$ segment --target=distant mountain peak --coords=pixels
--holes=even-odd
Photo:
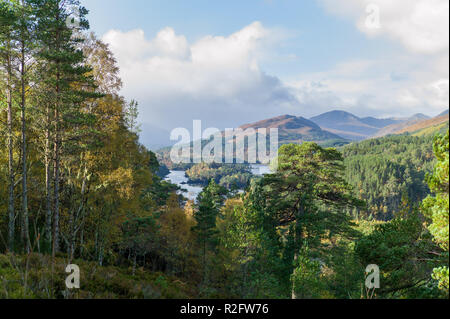
[[[426,120],[431,119],[431,117],[426,115],[422,113],[418,113],[416,114],[415,114],[408,119],[411,120]]]
[[[396,119],[379,119],[372,117],[361,118],[349,112],[340,110],[334,110],[311,118],[311,120],[317,124],[323,129],[348,139],[354,140],[356,141],[368,138],[377,132],[382,128],[398,122]]]
[[[357,116],[349,112],[341,110],[333,110],[319,115],[312,118],[312,119],[323,118],[337,118],[337,117],[341,118],[345,117],[346,118],[352,118],[359,119]]]
[[[449,115],[449,109],[446,110],[437,116],[439,117],[447,115]]]
[[[244,129],[251,128],[257,129],[262,128],[268,128],[291,129],[296,129],[305,127],[309,127],[317,129],[321,129],[318,125],[311,121],[303,117],[298,117],[290,115],[284,115],[276,117],[241,126],[240,128]]]
[[[443,123],[448,122],[448,111],[433,118],[430,117],[421,113],[416,114],[411,117],[407,118],[400,122],[386,127],[380,130],[374,137],[380,137],[385,136],[391,134],[401,134],[409,132],[409,133],[442,124]]]
[[[320,126],[310,120],[300,116],[299,117],[291,115],[284,115],[248,124],[242,125],[240,128],[244,130],[251,128],[256,130],[262,128],[277,128],[279,131],[280,143],[300,143],[306,141],[322,142],[332,140],[345,140],[340,136],[321,129]]]

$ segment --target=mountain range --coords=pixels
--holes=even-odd
[[[339,146],[372,138],[382,137],[387,135],[396,134],[412,133],[419,134],[427,134],[440,131],[448,127],[449,117],[449,111],[447,110],[435,117],[431,118],[423,114],[416,114],[407,118],[394,118],[380,119],[373,117],[367,117],[361,118],[348,112],[338,110],[325,113],[310,119],[299,116],[285,115],[263,120],[253,123],[245,124],[239,127],[244,131],[250,129],[256,130],[263,128],[267,129],[278,128],[279,140],[280,145],[293,143],[298,144],[305,142],[315,142],[325,147],[332,147]],[[158,151],[159,157],[165,163],[170,163],[169,156],[170,148],[165,148]],[[236,141],[247,138],[246,132],[236,135]],[[234,140],[227,140],[223,143],[232,143]]]
[[[429,130],[435,128],[435,130],[438,130],[447,124],[446,126],[448,127],[449,117],[448,110],[447,113],[430,119],[417,122],[411,125],[405,127],[395,132],[396,134],[413,133],[422,132],[425,130]]]
[[[403,130],[406,128],[421,122],[430,120],[431,118],[422,114],[417,114],[413,116],[408,118],[401,119],[396,123],[382,128],[375,134],[371,137],[381,137],[392,134],[399,134]]]
[[[371,138],[381,137],[392,134],[396,134],[411,133],[429,127],[441,125],[449,121],[449,112],[447,110],[437,116],[432,118],[423,114],[416,114],[410,117],[402,118],[389,118],[381,119],[373,117],[359,117],[351,113],[344,111],[335,110],[314,117],[310,119],[289,115],[285,115],[264,120],[254,123],[242,125],[240,128],[244,130],[250,128],[256,129],[263,128],[278,128],[279,132],[280,144],[295,143],[300,143],[306,141],[312,141],[324,145],[335,145],[341,143],[365,140]]]
[[[355,141],[359,141],[367,139],[371,137],[382,136],[393,133],[396,131],[420,121],[429,119],[429,117],[423,114],[417,114],[407,118],[395,118],[381,119],[370,117],[361,118],[348,112],[342,111],[331,111],[312,118],[310,120],[319,125],[322,129],[333,133],[350,140]]]

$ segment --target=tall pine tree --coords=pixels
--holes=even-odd
[[[83,41],[80,31],[88,29],[89,25],[85,17],[87,10],[79,4],[78,0],[30,0],[36,13],[38,22],[37,29],[37,39],[40,49],[37,56],[39,64],[38,77],[40,89],[39,99],[44,116],[43,127],[45,139],[46,201],[46,238],[51,247],[53,254],[59,251],[60,243],[60,207],[61,161],[67,146],[69,131],[74,132],[73,128],[82,125],[83,121],[87,118],[83,112],[84,102],[88,99],[93,97],[92,90],[92,78],[87,76],[90,70],[84,63],[85,59],[80,45]]]

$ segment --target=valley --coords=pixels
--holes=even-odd
[[[20,303],[12,302],[11,313],[18,313],[29,299],[131,300],[128,307],[112,301],[126,313],[140,305],[147,312],[163,313],[162,317],[215,317],[255,313],[275,318],[301,317],[307,304],[316,310],[328,309],[336,317],[335,303],[326,309],[311,299],[353,300],[344,304],[346,316],[358,300],[449,299],[449,223],[448,0],[368,1],[278,1],[258,0],[246,1],[0,0],[0,299],[21,299]],[[43,314],[53,312],[44,302],[33,302],[30,310],[42,303]],[[135,302],[139,299],[174,299],[170,302]],[[2,301],[1,318],[8,316]],[[82,307],[74,307],[84,314],[91,313]],[[415,303],[402,303],[406,309]],[[280,310],[292,312],[281,316]]]

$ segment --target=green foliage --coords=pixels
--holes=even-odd
[[[360,261],[354,250],[355,246],[355,242],[353,241],[344,240],[330,248],[329,252],[324,260],[325,264],[322,270],[322,278],[326,286],[325,289],[333,298],[342,299],[359,299],[361,296],[361,288],[364,282],[364,274],[365,266]]]
[[[411,136],[392,136],[383,138],[369,140],[347,146],[342,149],[344,159],[346,180],[353,186],[359,198],[367,202],[367,208],[353,211],[355,218],[365,218],[372,217],[386,222],[394,217],[394,213],[400,209],[402,204],[402,198],[406,196],[415,203],[419,203],[429,194],[429,190],[424,180],[427,173],[431,172],[435,161],[432,148],[432,136],[415,137]]]
[[[271,210],[275,212],[274,217],[279,226],[295,226],[297,248],[301,246],[305,235],[311,249],[313,244],[321,245],[319,240],[339,234],[354,235],[350,216],[344,212],[346,208],[361,207],[365,203],[353,197],[351,187],[345,180],[343,176],[344,169],[342,155],[334,149],[324,149],[313,143],[305,143],[301,145],[285,145],[279,150],[278,170],[275,174],[266,176],[263,180],[265,190],[269,196],[267,203]]]
[[[434,145],[434,152],[438,160],[437,164],[432,175],[427,178],[431,191],[436,195],[427,197],[423,203],[423,209],[427,217],[431,218],[431,223],[429,229],[433,236],[436,243],[443,249],[442,262],[444,265],[434,270],[433,278],[440,281],[440,288],[448,292],[449,286],[448,254],[449,250],[449,131],[445,136],[439,135],[435,138]]]
[[[447,267],[443,267],[435,268],[433,272],[433,279],[439,281],[439,289],[443,290],[448,292],[449,286],[449,270],[448,265]]]
[[[189,178],[189,182],[195,184],[206,185],[213,179],[218,184],[229,189],[234,187],[244,189],[248,184],[252,177],[252,174],[249,166],[244,164],[211,164],[201,163],[193,166],[185,172]]]
[[[66,289],[64,283],[67,275],[65,271],[66,261],[62,258],[56,258],[53,267],[54,271],[52,273],[52,259],[46,256],[35,254],[25,257],[20,257],[0,254],[0,298],[21,299],[19,298],[40,299],[54,298],[59,299],[152,299],[156,298],[165,299],[174,299],[195,298],[198,293],[192,286],[178,278],[167,276],[161,273],[153,273],[138,268],[133,276],[130,269],[110,266],[106,267],[99,267],[96,263],[79,260],[73,261],[80,267],[81,273],[80,281],[81,285],[80,289],[74,292]]]
[[[226,274],[223,278],[219,278],[219,284],[226,289],[227,295],[239,298],[280,298],[283,296],[276,274],[279,268],[278,259],[271,256],[271,251],[266,249],[267,247],[263,239],[266,234],[260,226],[261,224],[260,217],[257,211],[252,207],[252,203],[250,198],[243,199],[232,199],[228,200],[222,210],[223,217],[218,220],[219,240],[219,250],[218,261],[223,267]]]
[[[399,217],[389,222],[376,226],[375,230],[370,234],[365,236],[356,243],[355,253],[359,256],[362,265],[375,264],[379,266],[382,273],[381,284],[381,288],[378,294],[383,297],[392,296],[413,296],[415,289],[425,287],[431,280],[430,276],[433,268],[437,261],[433,252],[437,249],[433,243],[430,235],[424,226],[424,221],[417,212],[404,217]],[[431,291],[428,297],[433,296]]]
[[[192,229],[197,238],[199,244],[201,248],[200,251],[201,251],[200,255],[202,259],[203,275],[202,284],[207,284],[210,279],[210,274],[211,254],[214,254],[218,241],[218,231],[216,225],[217,220],[220,215],[220,210],[225,200],[226,190],[222,187],[216,184],[214,180],[211,180],[207,187],[199,194],[198,199],[197,209],[194,213],[194,217],[196,224]]]
[[[285,145],[279,149],[278,169],[275,174],[264,176],[260,181],[255,181],[249,191],[244,206],[245,216],[254,216],[251,223],[255,228],[247,233],[250,238],[257,238],[258,243],[251,255],[254,262],[250,263],[251,267],[263,273],[273,273],[279,282],[278,288],[283,296],[290,296],[292,288],[291,278],[297,278],[297,287],[301,278],[301,272],[297,271],[294,277],[291,276],[298,265],[293,264],[306,243],[317,258],[326,255],[327,246],[325,242],[337,236],[341,236],[350,238],[358,234],[354,229],[349,216],[345,212],[345,208],[359,206],[363,204],[353,197],[351,188],[343,178],[342,155],[334,149],[324,149],[313,143],[306,143],[302,145]],[[252,243],[247,240],[246,245]]]
[[[193,230],[196,234],[199,241],[204,245],[214,245],[216,241],[215,237],[217,233],[216,225],[216,221],[220,213],[220,209],[224,201],[224,195],[226,194],[226,190],[220,186],[213,180],[211,180],[207,187],[201,192],[198,198],[198,208],[194,215],[194,217],[197,223]]]
[[[323,295],[325,288],[325,282],[321,272],[321,265],[320,261],[312,259],[307,248],[303,248],[295,262],[295,267],[292,275],[293,289],[297,299],[320,299]]]
[[[428,183],[432,193],[423,203],[424,220],[414,209],[430,192],[424,180],[436,162],[432,154],[431,137],[396,136],[344,146],[341,152],[312,143],[281,146],[275,173],[259,178],[252,177],[249,165],[182,164],[191,182],[206,185],[197,202],[184,203],[176,186],[161,180],[173,166],[168,160],[169,148],[157,156],[139,143],[138,105],[136,101],[127,102],[119,93],[122,85],[116,60],[106,44],[85,32],[88,28],[87,11],[78,0],[0,1],[0,89],[6,93],[0,100],[9,121],[0,120],[0,134],[7,137],[0,142],[0,298],[292,298],[359,298],[366,264],[377,263],[383,272],[382,288],[377,294],[382,297],[436,298],[448,294],[448,135],[435,139],[434,150],[438,161],[433,175],[429,175]],[[65,266],[68,262],[80,265],[82,288],[74,293],[65,288]],[[316,130],[307,134],[308,140],[325,140],[327,146],[341,146],[347,143],[323,131]],[[66,25],[72,4],[80,9],[80,26],[76,31]],[[282,144],[303,140],[305,133],[287,130],[280,135]],[[295,125],[310,122],[297,117]],[[238,196],[238,188],[246,191]]]
[[[449,122],[447,121],[448,122],[436,125],[435,125],[425,128],[411,134],[411,135],[416,136],[428,136],[432,135],[441,134],[445,135],[449,128]]]
[[[151,215],[150,217],[140,218],[130,218],[123,224],[122,228],[123,238],[120,244],[120,248],[124,250],[130,254],[135,258],[142,256],[144,256],[154,250],[157,242],[157,236],[158,226],[154,218]]]

